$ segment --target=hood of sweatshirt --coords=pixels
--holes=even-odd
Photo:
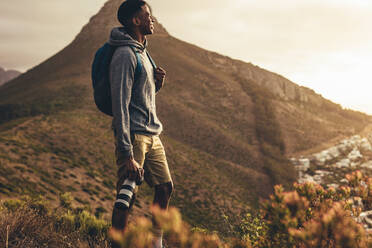
[[[145,40],[144,44],[142,44],[136,40],[131,37],[127,32],[124,27],[115,27],[117,28],[113,28],[110,35],[109,44],[115,46],[131,46],[136,48],[142,51],[146,48],[147,44],[147,40]]]

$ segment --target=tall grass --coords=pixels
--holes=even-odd
[[[109,226],[105,221],[97,218],[86,210],[80,209],[71,209],[71,199],[69,194],[64,194],[60,196],[60,205],[56,208],[51,207],[50,202],[45,201],[42,197],[34,198],[13,199],[2,202],[0,209],[0,247],[29,248],[38,247],[54,247],[58,248],[71,247],[109,247],[106,235]]]

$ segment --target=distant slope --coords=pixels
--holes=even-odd
[[[9,81],[15,78],[21,74],[21,72],[14,70],[5,70],[4,68],[0,67],[0,86]]]
[[[257,207],[259,197],[267,197],[275,183],[291,184],[296,178],[295,168],[286,161],[286,154],[306,149],[342,134],[348,134],[361,129],[371,120],[369,116],[356,112],[345,110],[310,90],[299,86],[280,76],[248,63],[231,59],[187,43],[170,36],[162,26],[158,23],[155,36],[149,37],[150,51],[157,63],[167,70],[167,83],[157,96],[157,109],[165,128],[163,138],[176,187],[172,203],[181,209],[186,219],[193,224],[219,230],[223,214],[234,215],[248,207]],[[113,154],[113,140],[110,128],[110,119],[97,111],[92,99],[90,76],[90,66],[95,50],[106,41],[111,28],[118,25],[114,14],[121,0],[110,0],[90,21],[72,43],[51,58],[0,88],[0,168],[0,193],[10,196],[42,193],[53,199],[58,192],[72,191],[77,203],[88,206],[94,211],[103,206],[109,217],[114,196],[115,168]],[[151,191],[145,187],[140,192],[143,196],[136,206],[136,213],[143,213],[145,204],[151,203]]]

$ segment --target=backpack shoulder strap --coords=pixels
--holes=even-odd
[[[135,53],[136,57],[137,63],[134,76],[134,80],[135,82],[138,78],[140,73],[141,73],[142,69],[142,65],[141,58],[139,53],[134,47],[130,46],[133,52]]]
[[[134,80],[136,80],[139,76],[140,72],[141,74],[142,68],[143,66],[141,61],[140,52],[137,50],[132,46],[130,46],[133,52],[135,53],[137,61],[137,65],[135,71]],[[157,67],[154,61],[147,50],[146,49],[146,54],[148,57],[154,69],[158,68]]]
[[[147,50],[146,48],[146,53],[154,69],[158,68],[157,67],[154,61]]]

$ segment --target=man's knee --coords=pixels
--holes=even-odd
[[[155,186],[155,190],[156,194],[162,195],[165,196],[169,198],[171,195],[173,191],[174,187],[172,182],[167,182],[169,183],[166,183],[158,185]]]

